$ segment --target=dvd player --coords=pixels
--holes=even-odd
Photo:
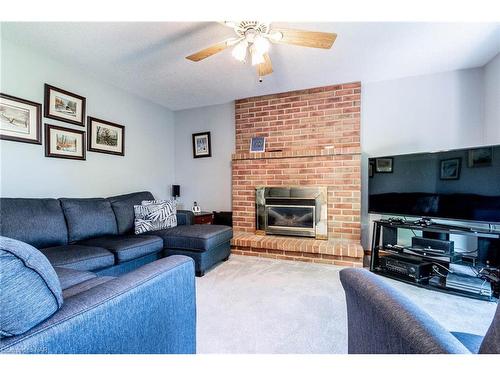
[[[492,290],[490,282],[484,280],[477,277],[473,277],[465,275],[460,275],[453,273],[448,273],[446,280],[446,287],[452,289],[458,290],[480,295],[485,296],[492,297]]]

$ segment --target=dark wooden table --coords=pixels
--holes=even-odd
[[[212,224],[213,222],[213,214],[210,212],[203,212],[202,210],[202,212],[194,214],[194,223],[197,224]]]

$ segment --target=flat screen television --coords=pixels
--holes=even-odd
[[[496,224],[500,223],[500,145],[466,149],[461,149],[437,152],[399,155],[369,159],[369,212],[381,214],[448,219],[452,220],[482,222]]]

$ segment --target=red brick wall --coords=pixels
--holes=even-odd
[[[275,150],[289,151],[303,148],[320,149],[330,145],[336,148],[343,147],[360,147],[360,82],[309,89],[245,99],[236,101],[235,117],[236,121],[236,153],[249,151],[250,139],[254,136],[266,136],[266,149],[270,151]]]
[[[360,164],[360,82],[311,89],[245,99],[236,101],[236,153],[233,157],[232,175],[233,223],[235,231],[255,232],[255,186],[328,186],[328,237],[360,241]],[[266,136],[266,153],[248,155],[250,140],[254,136]],[[333,149],[324,147],[333,145]]]

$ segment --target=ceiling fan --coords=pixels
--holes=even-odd
[[[227,26],[233,29],[237,36],[225,40],[210,46],[186,57],[186,59],[197,62],[233,46],[232,54],[234,58],[245,63],[249,54],[252,65],[256,66],[259,79],[262,82],[262,77],[273,72],[272,64],[268,53],[271,43],[285,44],[289,44],[308,47],[327,49],[331,48],[337,36],[335,33],[330,33],[290,29],[276,28],[270,28],[270,23],[266,23],[257,21],[224,21],[223,25]]]

